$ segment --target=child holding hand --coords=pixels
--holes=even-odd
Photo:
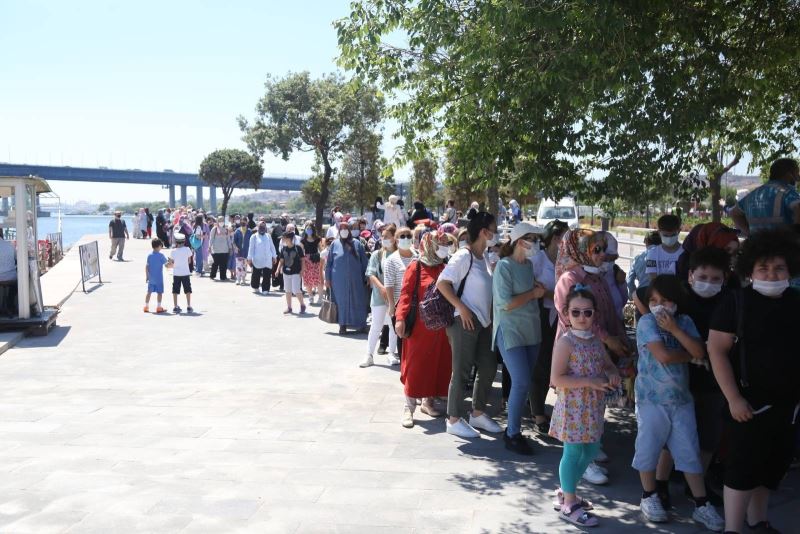
[[[558,394],[551,419],[549,435],[563,442],[563,451],[559,469],[561,488],[557,492],[557,500],[553,503],[561,519],[582,527],[598,526],[598,519],[588,511],[594,509],[591,503],[576,496],[577,483],[588,466],[597,455],[603,430],[606,394],[620,387],[621,379],[602,342],[592,331],[596,301],[588,286],[577,284],[571,288],[566,298],[565,313],[569,319],[571,329],[555,343],[551,372],[551,383],[556,387]]]
[[[166,311],[162,306],[162,301],[164,290],[164,285],[163,270],[165,265],[172,267],[172,260],[168,260],[161,252],[164,243],[161,240],[156,238],[151,241],[153,252],[147,256],[145,271],[147,287],[147,291],[145,301],[144,312],[149,314],[149,305],[152,293],[156,293],[157,303],[156,313],[163,313]]]

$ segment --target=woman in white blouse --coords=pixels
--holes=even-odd
[[[544,248],[531,259],[535,280],[543,285],[547,291],[543,299],[539,301],[541,307],[539,316],[541,325],[542,339],[534,371],[531,392],[531,410],[535,420],[534,428],[545,436],[549,431],[549,424],[545,411],[545,401],[549,387],[552,358],[552,354],[557,326],[557,315],[553,298],[556,284],[555,265],[560,243],[563,236],[569,228],[567,223],[557,220],[548,223],[545,227],[541,242]]]

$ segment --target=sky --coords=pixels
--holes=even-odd
[[[224,2],[201,0],[138,1],[132,2],[87,0],[65,1],[0,0],[0,18],[3,22],[0,49],[0,161],[16,163],[196,172],[206,154],[220,148],[245,148],[235,119],[240,114],[252,119],[267,74],[282,76],[289,72],[308,70],[314,77],[336,70],[337,39],[331,22],[348,14],[349,0],[273,0]],[[166,191],[157,186],[52,182],[55,191],[64,202],[166,199]],[[310,154],[295,154],[287,161],[265,155],[265,171],[309,175],[313,158]],[[388,156],[394,148],[388,133],[383,148]]]

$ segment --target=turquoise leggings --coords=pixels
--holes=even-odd
[[[559,467],[559,475],[562,490],[566,493],[575,494],[577,484],[588,466],[595,459],[600,447],[600,442],[592,443],[564,443],[563,448],[563,452]]]

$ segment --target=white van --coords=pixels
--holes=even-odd
[[[550,199],[543,199],[539,205],[536,218],[537,225],[543,227],[548,223],[556,219],[568,224],[570,229],[579,228],[579,216],[576,204],[573,198],[566,197],[557,201]]]

